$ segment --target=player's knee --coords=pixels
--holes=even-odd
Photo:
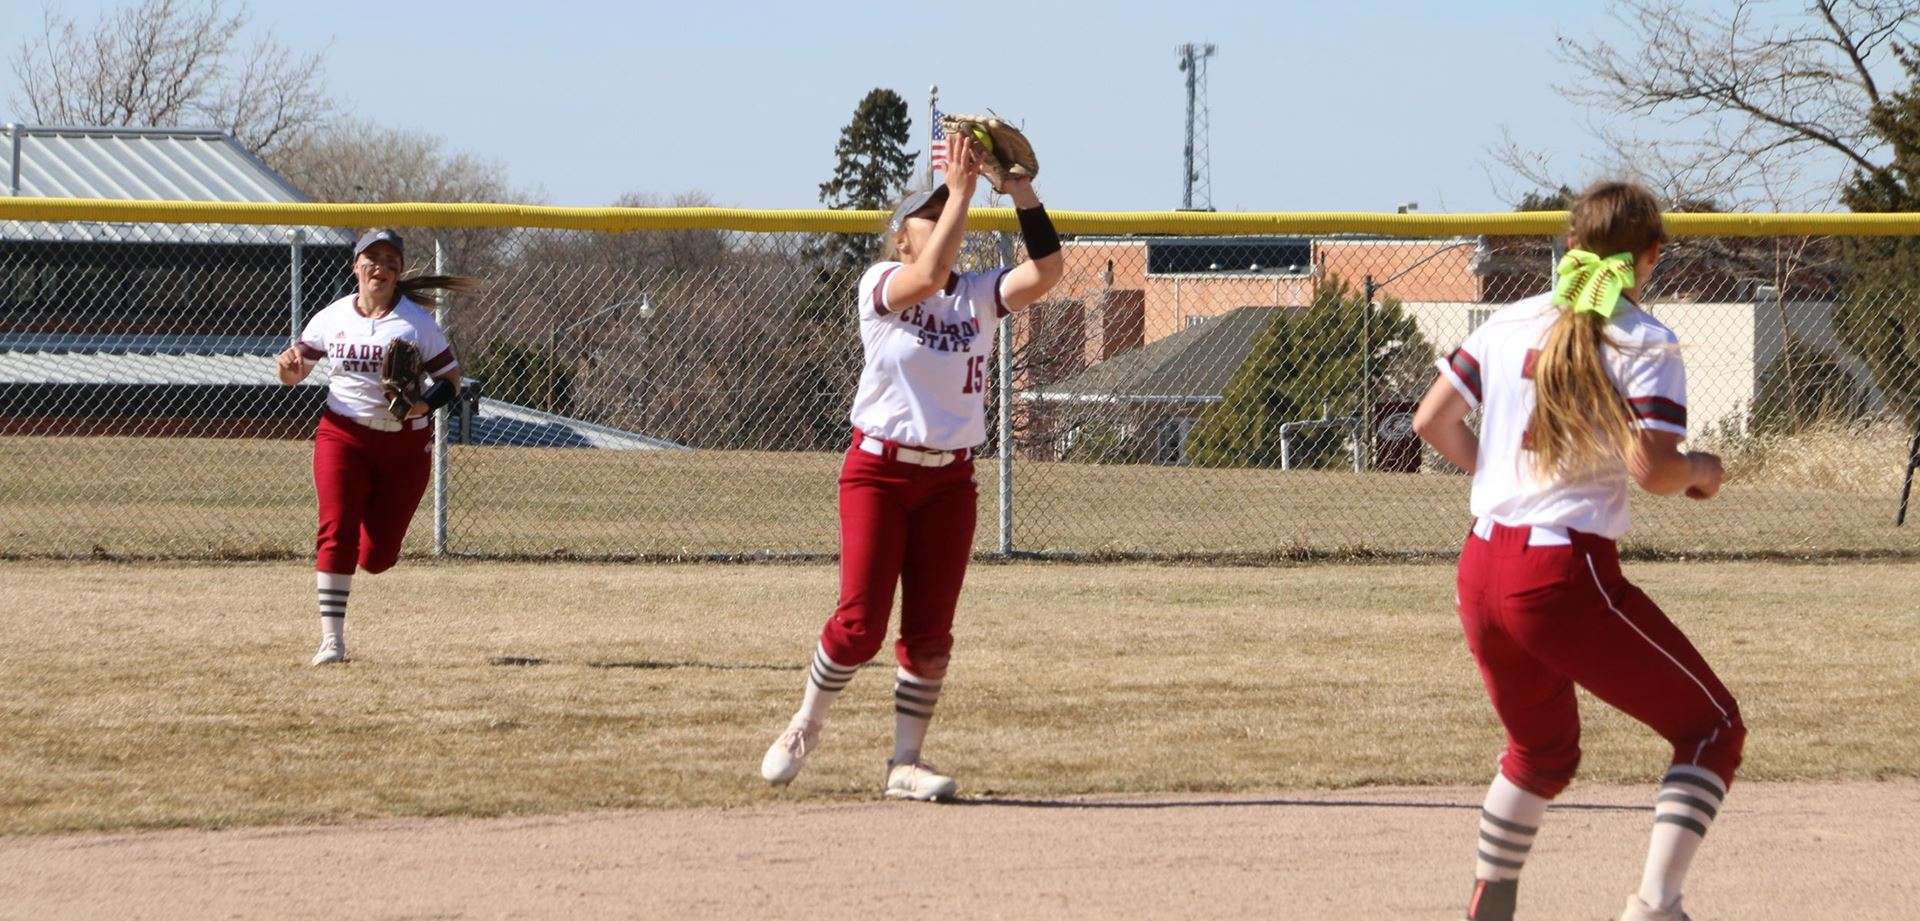
[[[395,553],[379,553],[363,555],[358,568],[369,574],[378,574],[389,570],[397,563],[399,554]]]
[[[1694,764],[1711,771],[1727,783],[1731,783],[1737,770],[1742,762],[1747,729],[1736,711],[1732,716],[1713,726],[1710,730],[1685,738],[1674,739],[1674,763],[1679,764]]]
[[[1525,749],[1510,747],[1500,761],[1501,772],[1516,785],[1529,792],[1547,799],[1553,799],[1569,785],[1577,773],[1582,754],[1578,744],[1548,749]]]
[[[829,659],[838,665],[851,667],[864,664],[874,658],[884,644],[884,634],[870,628],[863,622],[846,620],[837,616],[830,620],[822,634],[821,643]]]
[[[951,635],[936,637],[903,637],[897,649],[897,660],[900,666],[911,674],[931,680],[943,680],[948,668],[952,641]]]

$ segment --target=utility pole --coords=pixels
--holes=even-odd
[[[1213,43],[1185,43],[1176,48],[1179,59],[1178,69],[1185,74],[1186,101],[1182,209],[1212,211],[1208,138],[1210,117],[1206,94],[1206,61],[1216,54],[1217,48]],[[1196,191],[1201,203],[1196,207]]]

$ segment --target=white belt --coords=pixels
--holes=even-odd
[[[427,417],[423,416],[405,423],[398,420],[388,418],[347,416],[342,417],[369,429],[386,432],[396,432],[401,431],[405,428],[420,429],[426,427]]]
[[[931,451],[899,446],[895,451],[895,458],[900,462],[928,467],[942,467],[958,461],[962,455],[960,451]],[[882,440],[862,437],[857,446],[860,451],[875,456],[886,456],[886,444]]]
[[[1570,545],[1572,541],[1567,529],[1550,525],[1516,525],[1508,527],[1529,527],[1528,546],[1563,546]],[[1472,530],[1474,534],[1484,540],[1490,540],[1495,523],[1491,518],[1481,517],[1476,520]]]

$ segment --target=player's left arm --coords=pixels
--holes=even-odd
[[[1687,391],[1685,368],[1677,338],[1670,333],[1629,353],[1621,384],[1629,408],[1639,428],[1637,443],[1626,457],[1629,474],[1646,491],[1660,496],[1682,494],[1695,499],[1711,499],[1719,490],[1725,472],[1718,456],[1702,451],[1681,451],[1680,446],[1688,437]]]
[[[1478,435],[1465,423],[1471,407],[1466,398],[1444,375],[1436,378],[1416,410],[1414,424],[1416,434],[1450,462],[1470,474],[1476,471],[1478,453]]]
[[[1060,281],[1064,271],[1064,259],[1058,235],[1029,180],[1014,179],[1006,183],[1008,193],[1012,198],[1029,259],[1004,274],[999,283],[1001,302],[1008,311],[1018,310],[1041,299]]]
[[[416,418],[448,404],[457,398],[460,388],[461,374],[450,343],[442,330],[434,324],[418,329],[422,354],[426,356],[424,370],[434,379],[434,383],[423,393],[423,397],[409,408],[407,419]]]

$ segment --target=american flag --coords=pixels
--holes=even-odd
[[[932,124],[931,143],[929,149],[930,169],[934,170],[945,171],[948,165],[948,153],[946,137],[942,124],[942,114],[936,107],[932,113]]]

